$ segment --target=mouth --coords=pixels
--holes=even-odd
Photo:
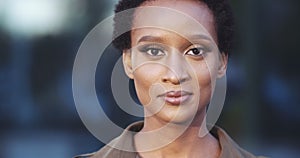
[[[188,101],[191,97],[193,93],[185,91],[169,91],[167,92],[162,94],[157,97],[159,97],[163,98],[163,100],[167,103],[171,105],[179,105],[184,103]]]

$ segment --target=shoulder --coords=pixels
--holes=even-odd
[[[103,147],[99,150],[95,152],[91,153],[84,154],[73,157],[75,158],[119,158],[123,157],[126,158],[128,157],[124,157],[124,152],[114,148],[107,145]]]
[[[136,155],[134,144],[134,133],[139,131],[141,130],[143,126],[143,122],[137,122],[128,126],[120,136],[114,139],[98,151],[93,153],[85,154],[74,157],[75,158],[135,158],[137,154]]]
[[[95,155],[96,152],[92,153],[89,153],[75,156],[72,158],[89,158]]]
[[[242,148],[221,128],[216,126],[214,126],[211,131],[211,132],[219,141],[219,143],[221,147],[221,151],[220,158],[226,158],[230,157],[239,158],[263,158],[265,157],[257,156],[256,156]]]

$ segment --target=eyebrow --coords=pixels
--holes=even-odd
[[[155,36],[148,35],[146,36],[141,37],[138,41],[138,43],[143,42],[157,42],[161,43],[166,40],[164,38]]]
[[[202,39],[210,41],[212,41],[212,38],[204,34],[197,34],[195,35],[191,35],[193,36],[189,37],[189,39],[194,40]]]
[[[149,35],[141,37],[138,41],[138,43],[143,42],[154,42],[163,43],[166,39],[164,37],[160,37]],[[188,39],[193,41],[194,40],[204,39],[205,40],[212,41],[212,37],[211,39],[209,36],[202,34],[195,34],[197,35],[193,35],[188,38]]]

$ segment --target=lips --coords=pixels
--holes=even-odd
[[[192,94],[192,93],[185,91],[169,91],[161,95],[158,96],[161,97],[162,97],[166,103],[173,105],[179,105],[184,103],[184,102],[188,101]]]

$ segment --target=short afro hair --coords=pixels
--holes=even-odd
[[[212,12],[214,16],[214,18],[216,29],[218,41],[218,47],[220,52],[224,53],[228,55],[232,49],[234,33],[234,18],[233,14],[232,9],[228,0],[198,0],[204,2],[207,6]],[[135,10],[131,8],[136,8],[140,6],[143,2],[150,1],[156,1],[154,0],[120,0],[118,4],[117,4],[115,8],[114,27],[114,32],[113,32],[115,39],[113,40],[113,44],[117,49],[121,50],[130,49],[131,47],[131,36],[130,31],[124,33],[120,35],[121,28],[131,30],[134,11]],[[117,13],[124,11],[130,9],[132,9],[129,14],[125,15],[118,15]]]

